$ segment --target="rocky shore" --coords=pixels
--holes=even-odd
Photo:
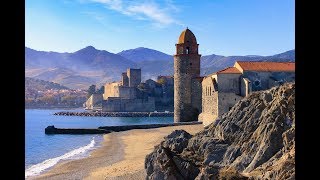
[[[173,117],[173,112],[75,112],[61,111],[63,112],[58,112],[54,113],[54,115],[65,116],[92,116],[111,117]]]
[[[183,130],[176,130],[164,138],[162,142],[154,148],[153,152],[147,155],[145,159],[145,167],[147,175],[147,179],[153,180],[160,179],[195,179],[199,180],[212,179],[295,179],[295,84],[290,83],[261,92],[255,92],[238,102],[230,111],[208,126],[204,130],[192,135]]]

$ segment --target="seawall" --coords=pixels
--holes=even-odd
[[[57,128],[53,126],[49,126],[46,128],[45,129],[45,134],[104,134],[112,132],[117,132],[130,130],[135,129],[147,129],[164,127],[173,126],[189,125],[202,124],[202,122],[196,121],[192,122],[182,122],[178,123],[162,124],[155,124],[137,125],[133,125],[113,126],[102,126],[95,129],[87,129],[81,128],[83,129],[78,129],[72,128],[74,129],[68,128]]]
[[[54,115],[67,116],[89,116],[108,117],[173,117],[173,112],[75,112],[61,111],[63,112],[58,112],[54,113]]]
[[[53,126],[47,126],[49,127],[45,128],[45,134],[106,134],[112,132],[104,129],[90,128],[91,129],[83,128],[79,129],[73,128],[56,128]]]

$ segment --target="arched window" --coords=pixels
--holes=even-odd
[[[188,47],[186,47],[186,54],[189,54],[190,50],[190,48]]]

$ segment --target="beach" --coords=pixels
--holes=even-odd
[[[65,161],[60,162],[48,171],[41,175],[28,178],[29,179],[89,179],[115,179],[119,180],[126,179],[145,179],[146,174],[144,167],[144,161],[147,154],[151,153],[154,148],[154,146],[160,143],[166,135],[170,134],[172,131],[181,129],[185,130],[191,134],[194,134],[204,129],[202,124],[194,125],[175,126],[151,129],[139,129],[120,132],[114,132],[104,135],[102,145],[98,148],[91,152],[90,156],[82,159]]]

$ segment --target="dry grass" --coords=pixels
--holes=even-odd
[[[247,180],[248,178],[242,175],[236,170],[233,168],[229,168],[225,167],[227,168],[222,168],[219,172],[218,179],[221,180]]]

